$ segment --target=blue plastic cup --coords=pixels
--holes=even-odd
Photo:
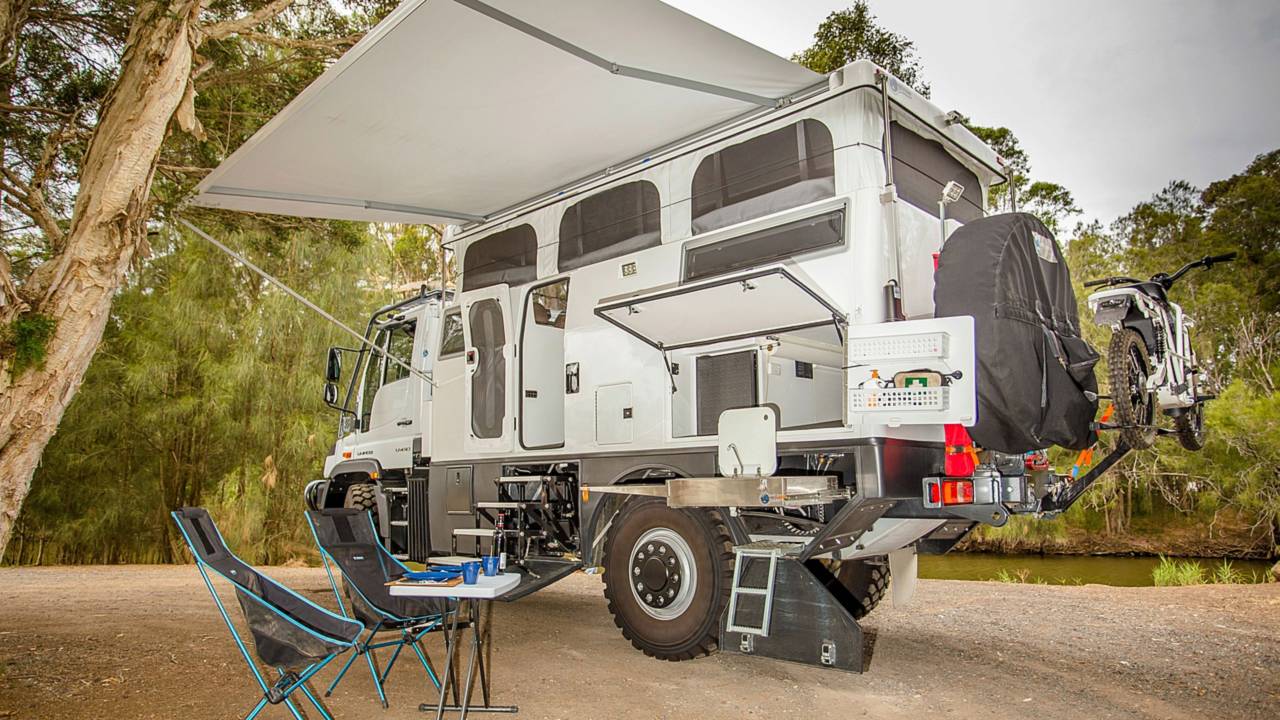
[[[500,565],[500,559],[498,555],[489,555],[482,557],[482,563],[484,575],[489,576],[495,576],[499,573]]]
[[[462,569],[463,583],[469,585],[473,585],[477,583],[481,570],[481,561],[467,561],[462,563]]]

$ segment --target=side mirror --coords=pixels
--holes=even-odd
[[[334,382],[326,382],[324,386],[324,402],[331,407],[336,406],[338,398],[338,385]]]
[[[326,375],[326,381],[329,383],[335,383],[341,378],[341,354],[338,348],[330,347],[328,353]]]

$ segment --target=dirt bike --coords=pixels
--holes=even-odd
[[[1206,392],[1205,379],[1196,361],[1190,335],[1193,322],[1166,295],[1173,284],[1193,269],[1231,261],[1238,257],[1236,252],[1202,258],[1187,264],[1172,274],[1158,273],[1146,281],[1120,276],[1084,282],[1085,287],[1108,287],[1089,296],[1088,303],[1097,324],[1110,326],[1113,331],[1108,353],[1111,401],[1114,405],[1114,426],[1128,445],[1135,449],[1150,448],[1161,431],[1156,422],[1156,410],[1172,417],[1174,433],[1182,446],[1192,451],[1203,449],[1205,439],[1203,403],[1214,396]]]

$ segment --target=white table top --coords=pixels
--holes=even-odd
[[[391,585],[389,589],[392,596],[465,598],[472,599],[495,599],[516,587],[520,580],[520,575],[515,573],[501,573],[495,576],[486,576],[481,574],[475,585],[460,584],[451,586],[425,585]]]

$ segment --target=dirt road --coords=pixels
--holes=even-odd
[[[496,605],[495,702],[519,702],[521,718],[929,718],[1280,718],[1280,585],[1174,588],[1067,587],[924,580],[911,608],[879,608],[865,624],[877,632],[876,652],[868,675],[849,675],[756,659],[722,656],[675,664],[651,660],[632,650],[611,623],[597,578],[579,574],[518,603]],[[0,569],[0,718],[229,718],[242,716],[255,699],[254,687],[193,566]],[[389,682],[390,711],[378,708],[367,673],[354,671],[328,703],[336,718],[418,718],[417,703],[431,697],[419,666],[396,667]],[[322,570],[281,568],[269,573],[332,607]],[[287,717],[278,707],[262,717]]]

